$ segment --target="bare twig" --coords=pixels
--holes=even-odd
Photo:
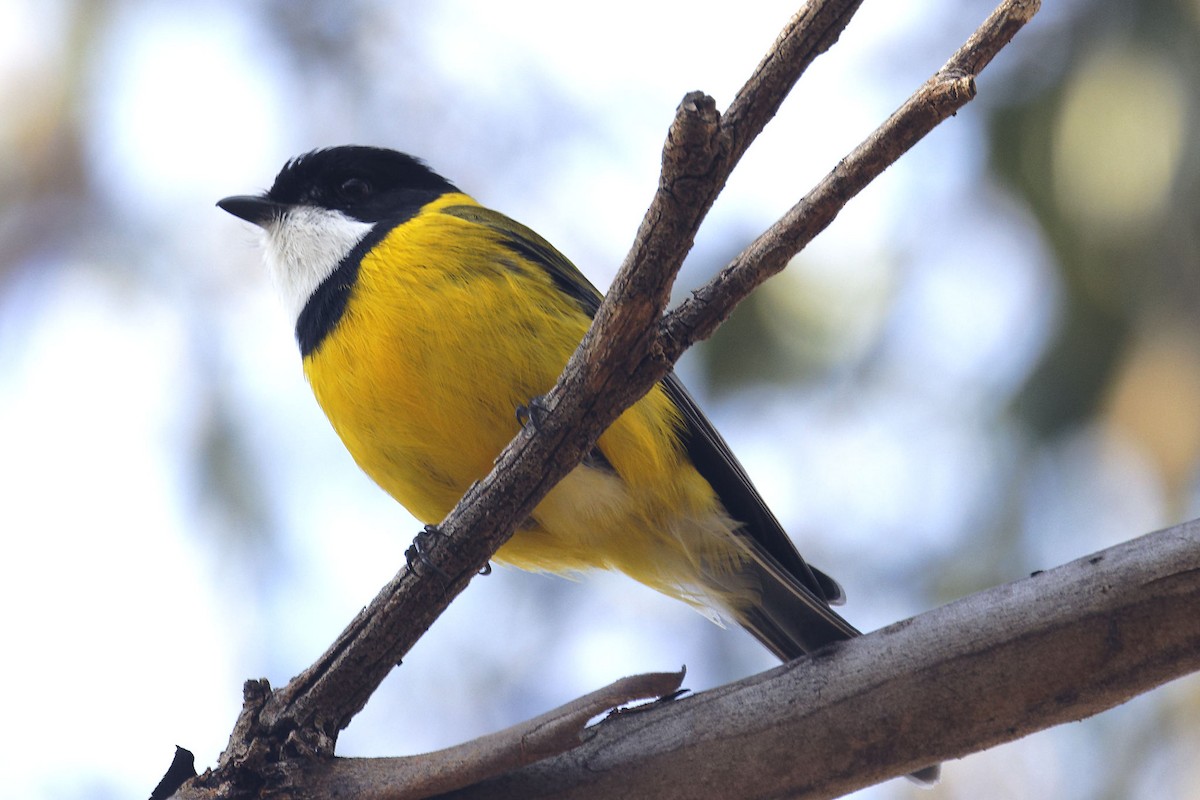
[[[973,98],[976,92],[975,77],[1039,9],[1040,0],[1018,0],[1002,3],[946,64],[799,202],[731,262],[718,276],[696,291],[660,323],[665,357],[673,361],[692,344],[711,335],[715,329],[752,290],[777,272],[831,222],[844,205],[929,132]]]
[[[781,265],[829,221],[855,192],[973,94],[973,77],[1036,10],[1037,3],[1006,1],[958,53],[960,73],[923,89],[850,157],[859,166],[844,172],[840,166],[816,190],[706,288],[659,324],[674,277],[704,216],[745,149],[771,117],[806,66],[835,41],[859,3],[845,0],[812,0],[791,21],[724,116],[717,116],[712,101],[698,92],[687,96],[678,111],[664,150],[662,179],[633,246],[591,328],[557,385],[545,398],[547,413],[534,434],[527,428],[506,448],[489,477],[472,487],[443,523],[441,536],[427,550],[428,574],[403,569],[309,669],[275,692],[263,681],[247,683],[245,705],[216,774],[201,776],[201,785],[254,784],[271,764],[290,756],[331,755],[337,737],[391,669],[560,478],[576,466],[606,426],[664,375],[687,344],[709,334],[739,299]],[[720,299],[728,291],[736,300]]]
[[[632,702],[668,696],[679,688],[684,672],[632,675],[536,718],[461,745],[421,755],[398,758],[342,758],[295,761],[279,765],[277,787],[286,787],[294,800],[340,796],[366,800],[417,800],[461,788],[567,751],[583,744],[585,725],[596,716]]]

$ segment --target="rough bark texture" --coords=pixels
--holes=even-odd
[[[1000,586],[757,676],[636,715],[603,723],[586,746],[444,797],[456,800],[642,797],[687,799],[781,797],[810,799],[835,797],[937,761],[960,757],[1059,724],[1089,717],[1172,679],[1200,669],[1200,520],[1139,538],[1016,583]]]

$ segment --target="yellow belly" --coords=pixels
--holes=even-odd
[[[362,261],[356,285],[341,322],[305,361],[304,368],[318,401],[359,466],[421,521],[432,524],[441,521],[470,484],[488,474],[497,455],[517,432],[516,407],[549,390],[590,323],[588,316],[557,290],[542,271],[522,258],[472,240],[491,235],[485,228],[448,215],[425,214],[397,228]],[[579,466],[540,503],[532,516],[496,557],[522,568],[562,572],[598,567],[619,569],[660,590],[690,600],[700,582],[699,567],[736,558],[729,534],[732,525],[706,481],[687,462],[677,440],[678,412],[658,387],[621,416],[601,438],[598,446],[612,468]]]

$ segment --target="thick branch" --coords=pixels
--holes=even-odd
[[[787,797],[798,800],[835,797],[928,764],[955,758],[1059,724],[1086,718],[1200,667],[1200,520],[1136,539],[1033,577],[986,591],[754,677],[625,718],[604,722],[586,746],[447,796],[447,800],[641,797],[670,798]]]

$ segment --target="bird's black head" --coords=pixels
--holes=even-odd
[[[444,193],[458,191],[454,185],[412,156],[388,149],[362,146],[341,146],[309,152],[286,162],[265,198],[283,206],[311,205],[338,211],[363,222],[377,222],[418,207]]]
[[[386,149],[356,146],[343,146],[310,152],[285,163],[270,190],[263,194],[226,197],[217,203],[220,208],[264,229],[267,263],[288,306],[297,320],[297,333],[305,355],[318,345],[321,335],[338,318],[344,306],[363,253],[387,235],[389,231],[418,214],[422,207],[444,194],[459,190],[413,157]],[[343,277],[336,281],[329,279],[340,270]]]

